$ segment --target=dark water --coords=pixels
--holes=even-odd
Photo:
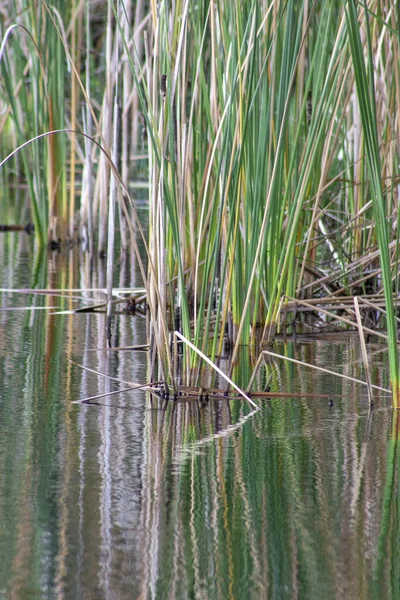
[[[400,598],[398,427],[385,393],[377,393],[373,411],[369,411],[366,391],[360,385],[278,360],[268,365],[274,391],[294,393],[293,397],[262,401],[262,410],[251,416],[249,408],[239,400],[212,402],[203,409],[193,402],[170,404],[164,411],[142,391],[131,391],[96,399],[97,405],[78,405],[72,401],[125,387],[73,364],[70,360],[99,372],[138,383],[148,382],[148,355],[142,351],[106,352],[105,315],[64,313],[93,299],[93,293],[57,297],[0,292],[0,307],[0,326],[0,599],[185,599]],[[88,263],[75,251],[34,261],[28,237],[8,233],[0,239],[1,288],[91,288],[104,286],[104,269],[97,265],[91,277]],[[353,336],[275,346],[274,351],[363,379],[358,343]],[[120,347],[144,343],[146,322],[141,316],[119,315],[114,322],[114,343]],[[370,344],[374,383],[388,388],[387,357],[382,346]],[[135,284],[134,265],[128,260],[117,265],[115,284],[121,287]],[[327,398],[295,397],[299,394],[328,393],[340,395],[330,407]],[[246,353],[236,379],[245,381],[250,368]]]

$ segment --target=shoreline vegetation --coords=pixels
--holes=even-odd
[[[56,1],[6,0],[0,12],[0,101],[0,175],[6,203],[14,187],[26,185],[37,248],[79,241],[88,253],[107,257],[107,313],[111,320],[115,244],[135,253],[141,273],[150,320],[148,341],[154,357],[154,381],[164,380],[176,395],[178,363],[183,385],[201,387],[202,367],[207,360],[217,372],[218,357],[228,348],[232,358],[226,386],[233,388],[240,347],[248,345],[256,363],[252,379],[263,363],[277,332],[290,335],[300,323],[302,328],[357,329],[371,405],[373,389],[366,343],[368,336],[384,337],[388,350],[393,408],[400,408],[400,382],[397,341],[399,269],[399,199],[400,131],[399,10],[394,1],[231,0],[160,0],[114,0]]]

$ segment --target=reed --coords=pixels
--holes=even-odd
[[[365,66],[364,51],[361,41],[357,13],[353,3],[349,1],[346,16],[357,91],[357,95],[365,140],[365,150],[368,167],[373,210],[382,271],[383,287],[386,304],[386,316],[388,336],[388,344],[393,401],[394,408],[400,408],[400,387],[397,342],[397,330],[395,320],[395,305],[393,299],[392,273],[390,261],[389,246],[391,231],[390,217],[392,212],[388,212],[389,202],[385,199],[382,187],[381,171],[382,167],[381,160],[374,77],[374,59],[370,26],[369,22],[370,16],[364,0],[364,27],[366,35],[368,70]]]
[[[0,129],[10,131],[8,150],[51,129],[71,129],[88,135],[83,147],[78,136],[48,136],[47,148],[41,138],[21,154],[22,175],[28,183],[38,240],[73,237],[76,210],[81,208],[80,232],[93,252],[96,237],[98,253],[113,252],[108,223],[113,223],[113,201],[119,198],[115,212],[124,248],[137,246],[136,238],[146,229],[147,273],[143,274],[157,350],[170,380],[172,376],[168,329],[175,329],[198,350],[185,346],[182,361],[186,385],[197,382],[203,354],[215,362],[225,346],[233,350],[232,369],[238,357],[240,345],[266,345],[281,327],[290,331],[288,300],[384,292],[394,406],[399,406],[394,290],[398,288],[398,260],[397,189],[400,80],[396,69],[398,53],[398,16],[392,3],[373,0],[368,4],[333,2],[235,0],[225,3],[206,0],[150,3],[136,2],[98,1],[95,12],[89,3],[36,4],[6,2],[10,24],[19,23],[12,31],[1,24],[3,37],[0,60],[3,77],[1,93],[7,107]],[[137,173],[148,176],[148,228],[138,217],[131,186]],[[121,114],[113,108],[114,98],[122,100]],[[109,159],[118,142],[119,149],[111,169]],[[123,175],[109,187],[117,167]],[[103,32],[98,16],[107,24]],[[143,124],[143,140],[139,133],[139,123]]]

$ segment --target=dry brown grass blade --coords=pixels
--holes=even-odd
[[[202,352],[181,334],[175,330],[174,335],[176,336],[188,346],[204,360],[208,364],[231,386],[254,408],[258,410],[259,408],[255,402],[238,386],[214,363]]]
[[[94,400],[113,395],[128,391],[131,391],[135,389],[141,389],[137,387],[136,388],[128,387],[129,388],[125,388],[98,394],[94,396],[84,398],[72,401],[71,403],[74,404],[87,404]]]
[[[306,362],[291,358],[272,352],[267,350],[263,350],[263,353],[267,355],[294,363],[299,365],[308,367],[328,374],[333,375],[346,380],[361,384],[362,385],[368,385],[364,381],[339,373],[332,371],[328,369],[307,363]],[[374,385],[371,386],[371,387],[380,391],[382,391],[390,394],[391,392],[389,389]]]
[[[370,370],[363,329],[359,305],[358,297],[354,297],[354,302],[357,324],[359,335],[362,355],[367,386],[368,392],[369,402],[372,406],[373,398],[373,394],[372,390]]]
[[[82,369],[100,376],[112,381],[116,381],[123,384],[131,386],[129,389],[133,390],[134,389],[144,389],[148,391],[156,391],[155,388],[162,386],[164,382],[155,382],[147,384],[141,384],[137,383],[110,376],[106,374],[78,363],[67,357],[67,360],[74,365]]]
[[[348,264],[345,271],[341,268],[336,270],[331,273],[301,287],[300,292],[301,294],[308,290],[312,290],[316,287],[323,285],[321,284],[329,285],[358,269],[366,270],[367,266],[379,258],[380,254],[379,250],[374,250],[365,254]],[[395,240],[388,245],[389,250],[395,250],[397,241]]]

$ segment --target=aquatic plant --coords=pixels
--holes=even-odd
[[[378,135],[378,128],[374,76],[374,60],[369,21],[370,17],[364,0],[364,27],[366,35],[367,47],[368,73],[365,67],[364,56],[364,50],[361,40],[356,8],[352,1],[348,2],[348,9],[346,14],[358,99],[365,143],[365,150],[368,168],[373,212],[382,270],[383,287],[386,303],[386,316],[391,380],[393,396],[393,404],[396,409],[400,408],[400,387],[397,342],[397,330],[395,320],[395,303],[393,296],[392,274],[391,270],[389,244],[391,230],[390,213],[387,212],[388,204],[385,199],[382,187],[380,145]]]
[[[109,252],[109,289],[113,268],[114,210],[123,248],[134,247],[140,261],[139,245],[146,247],[147,273],[142,272],[151,314],[153,338],[167,380],[174,379],[168,329],[176,329],[199,350],[198,354],[185,345],[182,359],[185,384],[198,382],[202,352],[215,361],[225,347],[233,351],[232,369],[242,343],[251,346],[254,355],[280,331],[290,332],[299,302],[306,311],[308,301],[329,300],[324,309],[314,303],[313,312],[340,327],[337,298],[384,293],[384,306],[373,298],[388,334],[394,405],[398,407],[398,375],[395,318],[399,229],[397,219],[398,122],[396,100],[399,96],[397,13],[392,3],[372,1],[368,6],[349,2],[244,0],[221,3],[208,0],[149,3],[113,0],[91,3],[48,5],[44,0],[36,6],[26,2],[6,2],[8,19],[1,22],[2,34],[14,21],[25,25],[19,38],[9,34],[0,54],[3,73],[2,96],[8,107],[0,128],[10,130],[6,152],[32,137],[35,141],[21,153],[22,166],[9,166],[27,179],[39,243],[49,239],[83,237],[93,252],[95,233],[98,253]],[[146,189],[148,196],[148,219],[138,218],[138,189]],[[47,130],[69,128],[69,133],[48,136],[47,148],[37,136]],[[78,235],[74,229],[78,207],[81,218]],[[348,319],[356,327],[354,313]]]

